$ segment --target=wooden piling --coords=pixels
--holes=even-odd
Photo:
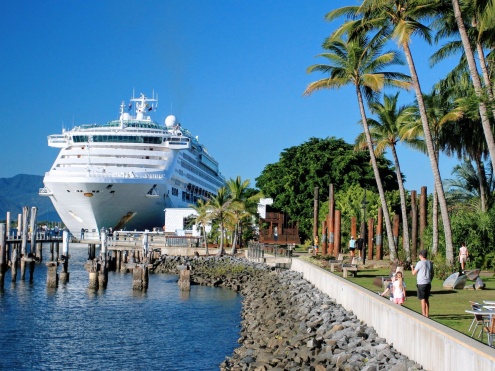
[[[147,264],[135,264],[132,270],[133,278],[132,282],[132,286],[133,290],[137,290],[146,291],[148,287],[148,268]]]
[[[62,250],[62,254],[61,258],[62,266],[62,271],[60,274],[60,281],[61,283],[65,283],[69,282],[70,273],[68,272],[69,256],[69,232],[66,230],[63,231]]]
[[[318,223],[319,205],[319,189],[318,187],[314,187],[314,210],[313,231],[313,243],[316,247],[318,244],[318,227],[319,227]]]
[[[27,241],[28,237],[28,225],[29,207],[23,207],[22,217],[21,240],[20,268],[21,272],[21,280],[25,279],[26,266],[29,262],[28,257]]]
[[[420,249],[424,249],[425,245],[425,241],[424,234],[427,224],[427,187],[423,186],[422,188],[421,186],[420,202],[419,209],[420,209],[419,218],[419,223],[420,223],[419,227]]]
[[[107,239],[106,232],[103,228],[100,233],[101,246],[100,253],[100,260],[101,264],[100,264],[98,277],[99,287],[103,289],[106,289],[108,281],[108,273],[107,250]]]
[[[341,234],[341,211],[339,210],[335,210],[334,215],[334,221],[335,219],[334,228],[334,255],[336,258],[340,254]]]
[[[0,223],[0,291],[2,291],[4,287],[5,274],[7,271],[7,254],[6,231],[6,225],[2,223]]]
[[[414,189],[411,193],[411,257],[413,261],[417,261],[417,249],[418,229],[418,223],[417,200],[417,193]]]
[[[357,218],[354,216],[352,216],[351,219],[351,226],[350,235],[355,239],[357,239]]]
[[[382,207],[378,207],[378,213],[376,231],[376,259],[378,260],[382,260],[383,258],[383,211]]]
[[[334,188],[334,184],[330,184],[329,187],[329,211],[327,225],[328,223],[328,251],[331,255],[335,250],[334,245],[334,231],[335,225],[334,227],[335,221],[334,223],[335,213]]]
[[[8,240],[10,237],[11,218],[11,214],[10,211],[7,211],[6,216],[6,239]]]
[[[181,291],[190,291],[190,271],[189,267],[185,265],[180,265],[182,266],[178,266],[179,272],[179,279],[178,284]]]
[[[16,282],[17,277],[17,273],[19,258],[19,244],[15,243],[11,245],[11,255],[10,263],[11,269],[11,280],[12,282]]]
[[[56,288],[58,285],[59,278],[57,270],[57,266],[58,266],[57,262],[53,261],[46,263],[47,269],[47,279],[46,283],[48,288]]]

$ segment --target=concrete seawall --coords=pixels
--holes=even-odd
[[[321,291],[333,298],[347,310],[352,311],[358,318],[374,328],[379,336],[383,337],[399,351],[411,359],[422,365],[425,369],[435,371],[470,370],[495,370],[495,350],[458,332],[422,316],[415,312],[397,305],[345,279],[299,259],[292,259],[291,269],[301,273],[306,280],[310,282]]]

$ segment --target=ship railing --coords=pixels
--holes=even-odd
[[[89,176],[99,178],[122,178],[145,179],[161,179],[165,178],[163,174],[145,174],[137,175],[132,172],[117,172],[113,173],[101,172],[91,172]],[[64,172],[59,172],[59,175],[65,177],[88,177],[86,173],[82,174],[80,173]],[[44,176],[53,175],[48,172],[47,171]],[[40,193],[41,195],[41,188]]]

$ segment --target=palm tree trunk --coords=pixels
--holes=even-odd
[[[474,56],[464,24],[458,0],[452,0],[454,13],[464,49],[469,68],[470,73],[476,95],[480,99],[479,106],[479,110],[483,129],[492,164],[495,164],[495,140],[491,128],[487,113],[487,109],[485,104],[483,101],[483,90],[479,76]]]
[[[220,241],[220,245],[218,249],[217,256],[221,256],[224,255],[224,234],[225,232],[223,222],[221,222],[220,225],[220,234],[221,232]]]
[[[237,245],[238,231],[238,224],[236,224],[234,229],[234,233],[232,241],[234,242],[232,244],[231,255],[235,256],[237,252],[236,245]]]
[[[475,162],[477,167],[478,179],[479,183],[480,195],[481,208],[484,213],[487,209],[487,184],[485,171],[483,162],[481,160],[480,156],[475,156]]]
[[[406,42],[402,44],[409,67],[414,89],[416,94],[417,101],[423,128],[429,158],[434,177],[435,185],[438,195],[444,229],[446,248],[446,259],[449,265],[453,263],[454,256],[451,227],[446,200],[443,189],[442,182],[438,165],[436,158],[431,134],[419,81],[410,49],[409,44]]]
[[[411,260],[410,242],[409,235],[408,218],[406,204],[406,200],[405,191],[398,158],[396,150],[395,145],[391,146],[391,147],[396,169],[398,183],[401,202],[401,208],[403,224],[403,247],[406,258],[406,261],[410,262]]]
[[[431,251],[432,255],[436,255],[438,253],[439,237],[439,227],[438,216],[439,212],[438,193],[436,189],[436,187],[435,186],[433,190],[432,213],[432,247]]]
[[[203,228],[203,235],[205,247],[205,253],[208,257],[209,253],[208,244],[206,232],[206,230],[203,226],[202,230]]]
[[[435,185],[433,191],[432,214],[432,247],[431,251],[432,255],[436,255],[438,253],[439,239],[439,227],[438,216],[439,212],[438,193]],[[438,138],[438,131],[435,135],[437,139],[434,147],[435,149],[435,154],[437,162],[437,165],[439,165],[439,152],[438,147],[439,149]]]
[[[378,169],[371,136],[368,125],[362,96],[361,91],[359,85],[356,85],[356,90],[361,116],[364,130],[366,137],[374,174],[376,181],[382,206],[383,212],[383,219],[384,217],[387,233],[387,238],[389,243],[390,255],[390,260],[392,261],[396,259],[396,248],[393,236],[392,228],[390,220],[389,212],[382,184],[380,175]]]

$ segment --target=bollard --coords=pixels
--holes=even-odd
[[[101,263],[99,269],[98,280],[100,288],[104,289],[107,287],[108,279],[107,255],[107,239],[106,232],[102,227],[100,234],[101,241],[100,258]]]
[[[60,274],[60,280],[63,284],[68,282],[70,277],[70,273],[68,272],[69,256],[69,232],[66,230],[63,231],[62,250],[62,254],[61,258],[62,266],[62,271]]]
[[[46,263],[47,269],[47,287],[50,288],[56,288],[58,285],[58,281],[59,279],[57,271],[57,265],[59,265],[55,262],[54,261]]]
[[[4,289],[4,284],[5,274],[7,270],[7,254],[6,231],[6,226],[3,222],[0,225],[0,291]]]
[[[189,266],[185,265],[180,265],[179,267],[178,265],[179,275],[179,279],[178,284],[181,291],[190,291],[190,271]]]

